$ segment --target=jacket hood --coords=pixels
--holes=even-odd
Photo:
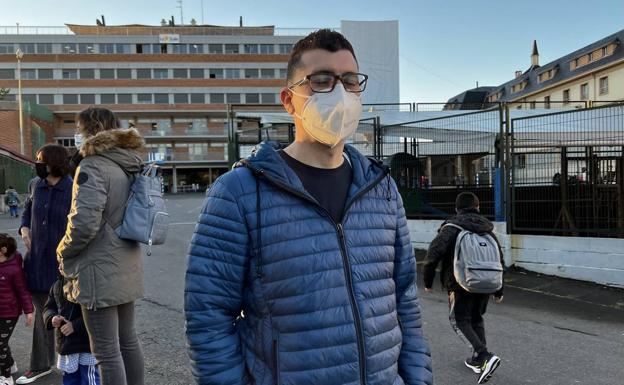
[[[139,132],[135,129],[115,129],[103,131],[86,139],[80,150],[80,154],[85,157],[100,155],[117,163],[128,172],[133,173],[139,172],[143,163],[140,157],[136,152],[144,148],[144,141]]]
[[[280,147],[277,142],[262,142],[256,146],[249,157],[237,163],[234,167],[246,166],[255,172],[262,172],[264,175],[303,193],[307,194],[303,185],[296,173],[290,168],[278,153]],[[379,178],[387,174],[387,167],[384,166],[364,156],[353,147],[349,145],[345,145],[344,150],[350,161],[353,171],[353,180],[347,196],[353,196],[358,191]]]
[[[466,212],[458,214],[452,217],[447,220],[448,223],[452,223],[460,226],[467,230],[472,232],[481,233],[492,232],[494,227],[492,223],[486,218],[477,212]]]

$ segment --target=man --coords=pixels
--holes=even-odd
[[[343,143],[357,128],[361,110],[360,93],[365,90],[367,75],[358,74],[358,65],[351,44],[339,33],[324,29],[308,35],[294,46],[288,65],[288,86],[280,92],[282,104],[294,118],[297,129],[294,143],[281,151],[264,142],[239,167],[219,178],[209,191],[190,246],[186,279],[185,306],[190,357],[194,375],[199,384],[388,384],[432,384],[430,351],[423,334],[416,284],[416,267],[401,198],[387,170]]]
[[[4,202],[9,208],[11,218],[12,217],[19,218],[18,211],[18,206],[20,202],[18,193],[12,186],[8,186],[8,188],[5,192]]]
[[[480,204],[477,196],[470,192],[462,192],[456,198],[456,215],[444,222],[437,235],[430,245],[427,254],[423,273],[426,292],[431,292],[437,266],[442,263],[440,277],[443,287],[447,290],[449,298],[449,319],[454,330],[464,342],[468,343],[473,348],[473,356],[465,360],[465,365],[479,375],[478,384],[486,383],[500,364],[500,358],[487,351],[486,340],[483,317],[491,294],[481,294],[469,292],[458,283],[454,273],[454,257],[457,239],[462,229],[479,234],[486,234],[492,237],[492,247],[498,250],[500,258],[500,270],[504,265],[502,251],[493,232],[493,226],[491,222],[480,214],[479,208]],[[502,285],[493,295],[497,304],[501,303],[503,298],[503,289]]]

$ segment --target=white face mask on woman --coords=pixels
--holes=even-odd
[[[84,137],[82,134],[76,133],[75,135],[74,133],[75,147],[79,150],[80,150],[84,142]]]
[[[346,91],[341,83],[335,85],[334,91],[327,93],[314,93],[311,95],[304,95],[291,91],[297,95],[306,98],[301,115],[294,113],[295,116],[301,119],[303,126],[307,133],[317,141],[333,148],[343,140],[354,134],[358,126],[362,110],[362,105],[360,96],[356,93]]]

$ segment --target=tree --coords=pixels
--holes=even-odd
[[[7,94],[8,95],[10,93],[10,89],[4,88],[0,88],[0,100],[4,100]]]

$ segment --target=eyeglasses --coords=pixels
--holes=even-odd
[[[367,82],[368,75],[360,73],[346,73],[339,75],[323,72],[321,73],[315,73],[306,76],[302,79],[292,84],[287,88],[291,89],[297,86],[305,84],[307,82],[313,92],[320,93],[328,93],[333,91],[339,79],[345,90],[349,92],[361,92],[365,90]]]

